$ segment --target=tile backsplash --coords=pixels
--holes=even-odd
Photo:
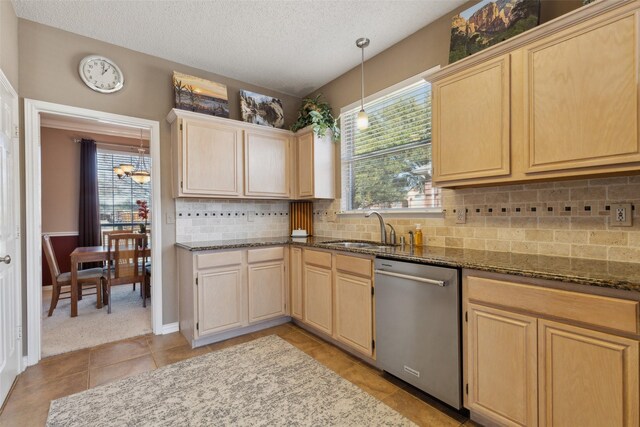
[[[176,242],[183,242],[220,240],[224,239],[240,239],[260,237],[274,237],[285,236],[289,234],[289,201],[275,201],[188,199],[175,199],[176,217]]]
[[[413,217],[387,217],[386,221],[394,226],[398,235],[405,235],[418,223],[422,224],[424,240],[427,245],[562,256],[632,262],[640,262],[640,175],[609,178],[515,185],[456,190],[446,189],[442,191],[444,213],[438,218],[429,217],[425,214],[417,214]],[[379,225],[376,218],[366,218],[362,215],[335,215],[340,209],[340,200],[328,201],[318,201],[314,203],[314,226],[316,235],[348,239],[379,240]],[[630,227],[616,227],[609,224],[610,209],[613,203],[631,203],[634,207],[632,213],[634,224]],[[459,209],[465,209],[467,217],[466,224],[455,224],[455,212]]]

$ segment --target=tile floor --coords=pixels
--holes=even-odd
[[[148,335],[107,344],[43,359],[38,365],[30,367],[19,377],[0,415],[0,426],[43,426],[46,421],[50,401],[113,381],[213,351],[271,334],[278,335],[334,371],[418,424],[424,426],[475,426],[476,424],[438,404],[411,387],[394,379],[383,375],[378,371],[323,340],[288,322],[283,325],[192,350],[182,335],[178,333],[160,336]]]

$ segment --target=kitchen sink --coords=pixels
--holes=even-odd
[[[323,244],[330,246],[346,248],[365,249],[384,249],[389,248],[392,246],[385,245],[381,245],[377,243],[361,242],[346,242],[327,242]]]

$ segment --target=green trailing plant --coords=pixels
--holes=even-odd
[[[338,125],[338,120],[333,117],[331,106],[326,102],[320,99],[322,95],[320,94],[313,98],[305,98],[302,102],[296,122],[291,126],[291,130],[294,132],[311,125],[315,134],[320,137],[325,137],[327,130],[330,130],[334,141],[338,141],[340,137],[340,129]]]

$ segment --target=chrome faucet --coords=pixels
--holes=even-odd
[[[385,222],[382,216],[379,212],[375,211],[370,211],[366,213],[365,212],[365,217],[369,217],[374,214],[378,217],[380,225],[381,241],[382,245],[387,243],[386,234]]]
[[[396,237],[396,232],[394,228],[391,224],[387,223],[386,226],[390,227],[389,236],[389,242],[390,244],[395,246],[397,244]]]

